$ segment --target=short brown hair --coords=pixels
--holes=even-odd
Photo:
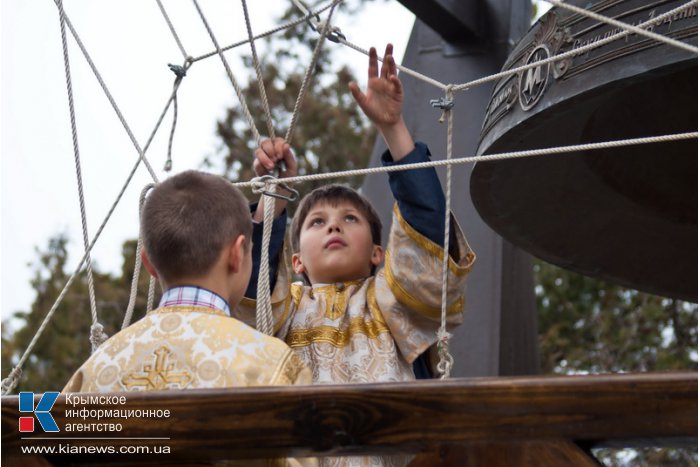
[[[322,202],[329,203],[334,206],[338,203],[344,201],[348,202],[361,212],[366,218],[369,224],[373,243],[377,245],[381,245],[381,238],[382,224],[380,218],[368,199],[355,190],[347,186],[338,184],[331,184],[317,188],[305,196],[300,203],[292,223],[291,238],[292,247],[295,254],[299,252],[300,235],[303,224],[310,211],[318,204]]]
[[[252,233],[252,219],[246,198],[236,187],[222,177],[191,170],[175,175],[159,184],[152,190],[146,201],[141,214],[141,228],[148,257],[158,273],[166,282],[189,276],[200,276],[207,273],[214,265],[222,249],[226,244],[242,235],[246,237],[245,248],[249,246]]]

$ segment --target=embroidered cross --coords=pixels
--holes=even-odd
[[[155,358],[153,363],[145,363],[141,373],[135,372],[125,377],[122,381],[128,390],[131,390],[139,388],[147,390],[157,390],[166,389],[172,385],[176,385],[180,388],[186,387],[193,379],[190,373],[186,370],[178,372],[172,372],[175,368],[175,363],[167,361],[172,352],[168,348],[164,346],[154,351]]]

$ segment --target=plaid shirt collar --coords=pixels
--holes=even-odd
[[[229,305],[227,301],[217,294],[209,290],[196,286],[177,286],[168,290],[163,294],[158,307],[177,306],[183,306],[181,305],[203,307],[223,311],[227,316],[231,315]]]

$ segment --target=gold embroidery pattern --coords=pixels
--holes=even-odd
[[[394,205],[394,216],[406,234],[418,245],[424,250],[437,257],[441,262],[443,259],[443,247],[433,242],[414,229],[402,216],[396,202]],[[450,256],[448,263],[450,269],[456,276],[462,276],[468,273],[472,268],[475,258],[475,254],[470,250],[466,252],[466,265],[457,264]],[[456,221],[452,220],[452,226],[458,230],[459,226]]]
[[[404,289],[396,279],[391,269],[391,263],[390,252],[386,252],[384,271],[387,283],[392,292],[398,301],[404,305],[426,316],[433,317],[440,317],[441,313],[441,308],[431,306],[420,301]],[[460,295],[458,299],[448,307],[447,314],[456,314],[461,312],[464,306],[464,296]]]
[[[307,329],[293,329],[287,334],[286,341],[291,348],[307,346],[313,343],[325,342],[339,348],[347,346],[352,336],[356,334],[362,334],[371,339],[375,339],[381,334],[390,332],[389,328],[384,322],[380,322],[373,320],[366,321],[363,317],[352,318],[346,330],[331,326],[323,326]]]
[[[154,351],[154,362],[151,364],[145,363],[141,373],[133,373],[123,378],[122,382],[128,390],[140,389],[147,390],[160,390],[168,388],[171,385],[176,385],[184,389],[193,379],[192,375],[186,370],[179,372],[173,372],[176,363],[168,362],[168,358],[172,353],[167,347],[163,346]]]

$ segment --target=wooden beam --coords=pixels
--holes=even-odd
[[[469,467],[528,467],[532,466],[545,467],[600,467],[600,463],[589,453],[585,451],[569,440],[548,440],[546,441],[506,442],[479,442],[456,446],[444,446],[430,452],[418,454],[410,464],[410,467],[456,466]]]
[[[465,43],[479,39],[482,34],[481,27],[480,7],[481,1],[473,0],[399,0],[399,2],[412,12],[444,39],[449,42]]]
[[[335,385],[125,393],[117,393],[114,397],[125,397],[126,404],[82,403],[77,396],[60,396],[51,412],[61,431],[57,433],[18,433],[18,396],[2,397],[2,456],[21,454],[21,446],[48,446],[68,443],[77,446],[167,446],[177,460],[211,460],[266,457],[413,453],[454,445],[482,442],[527,442],[565,439],[590,444],[610,442],[657,445],[665,440],[695,445],[697,441],[697,372],[675,373],[459,379],[388,384]],[[85,420],[67,410],[169,411],[169,417],[119,417],[117,413],[103,413],[98,421],[95,411]],[[120,424],[122,431],[102,431],[94,426],[88,431],[67,431],[67,424]],[[80,460],[99,460],[113,457],[93,453],[90,457],[81,453]],[[152,454],[132,454],[128,459],[154,459]],[[168,439],[133,440],[116,438],[160,438]],[[62,437],[77,437],[72,440],[58,440]]]

